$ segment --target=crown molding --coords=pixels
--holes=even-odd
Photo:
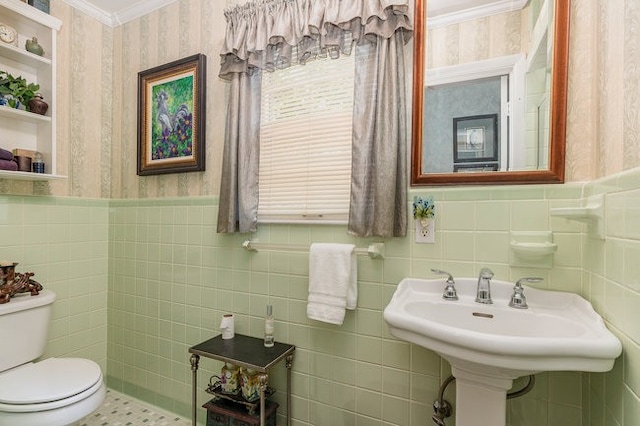
[[[102,23],[111,27],[115,26],[114,25],[114,20],[112,15],[100,9],[84,0],[64,0],[67,4],[76,9],[94,18]]]
[[[102,23],[112,28],[119,26],[136,19],[175,2],[177,0],[165,0],[141,1],[134,3],[130,6],[112,14],[105,11],[95,6],[86,0],[63,0],[69,5],[96,19]]]
[[[115,22],[114,26],[118,26],[141,17],[154,11],[176,2],[178,0],[158,0],[150,1],[146,0],[135,3],[119,12],[114,14]]]
[[[492,3],[480,6],[468,8],[459,11],[448,13],[444,13],[427,19],[427,25],[428,29],[432,29],[480,18],[523,9],[529,0],[499,0]]]

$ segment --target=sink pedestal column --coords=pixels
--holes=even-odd
[[[452,373],[456,380],[456,400],[455,413],[457,426],[476,426],[481,425],[506,426],[506,394],[512,386],[513,380],[509,378],[503,378],[479,374],[452,366]]]

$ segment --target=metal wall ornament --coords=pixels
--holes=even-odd
[[[206,55],[197,54],[138,73],[138,167],[137,174],[141,176],[158,174],[201,171],[205,171],[206,71]]]
[[[32,272],[21,273],[15,272],[15,268],[19,263],[2,261],[0,263],[0,304],[8,303],[11,299],[13,297],[21,293],[29,293],[33,296],[38,294],[43,288],[43,286],[32,278],[35,274]]]

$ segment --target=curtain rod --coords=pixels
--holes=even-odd
[[[243,247],[248,251],[270,250],[275,251],[308,251],[310,247],[299,245],[280,244],[260,243],[247,240],[242,243]],[[367,247],[355,247],[354,252],[359,255],[367,255],[373,259],[384,259],[384,243],[372,243]]]

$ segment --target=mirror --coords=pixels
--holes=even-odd
[[[568,72],[569,19],[570,1],[564,0],[415,0],[412,150],[411,185],[523,184],[564,182],[565,145]],[[464,10],[450,9],[462,3]],[[513,33],[517,36],[515,41],[506,36]]]

